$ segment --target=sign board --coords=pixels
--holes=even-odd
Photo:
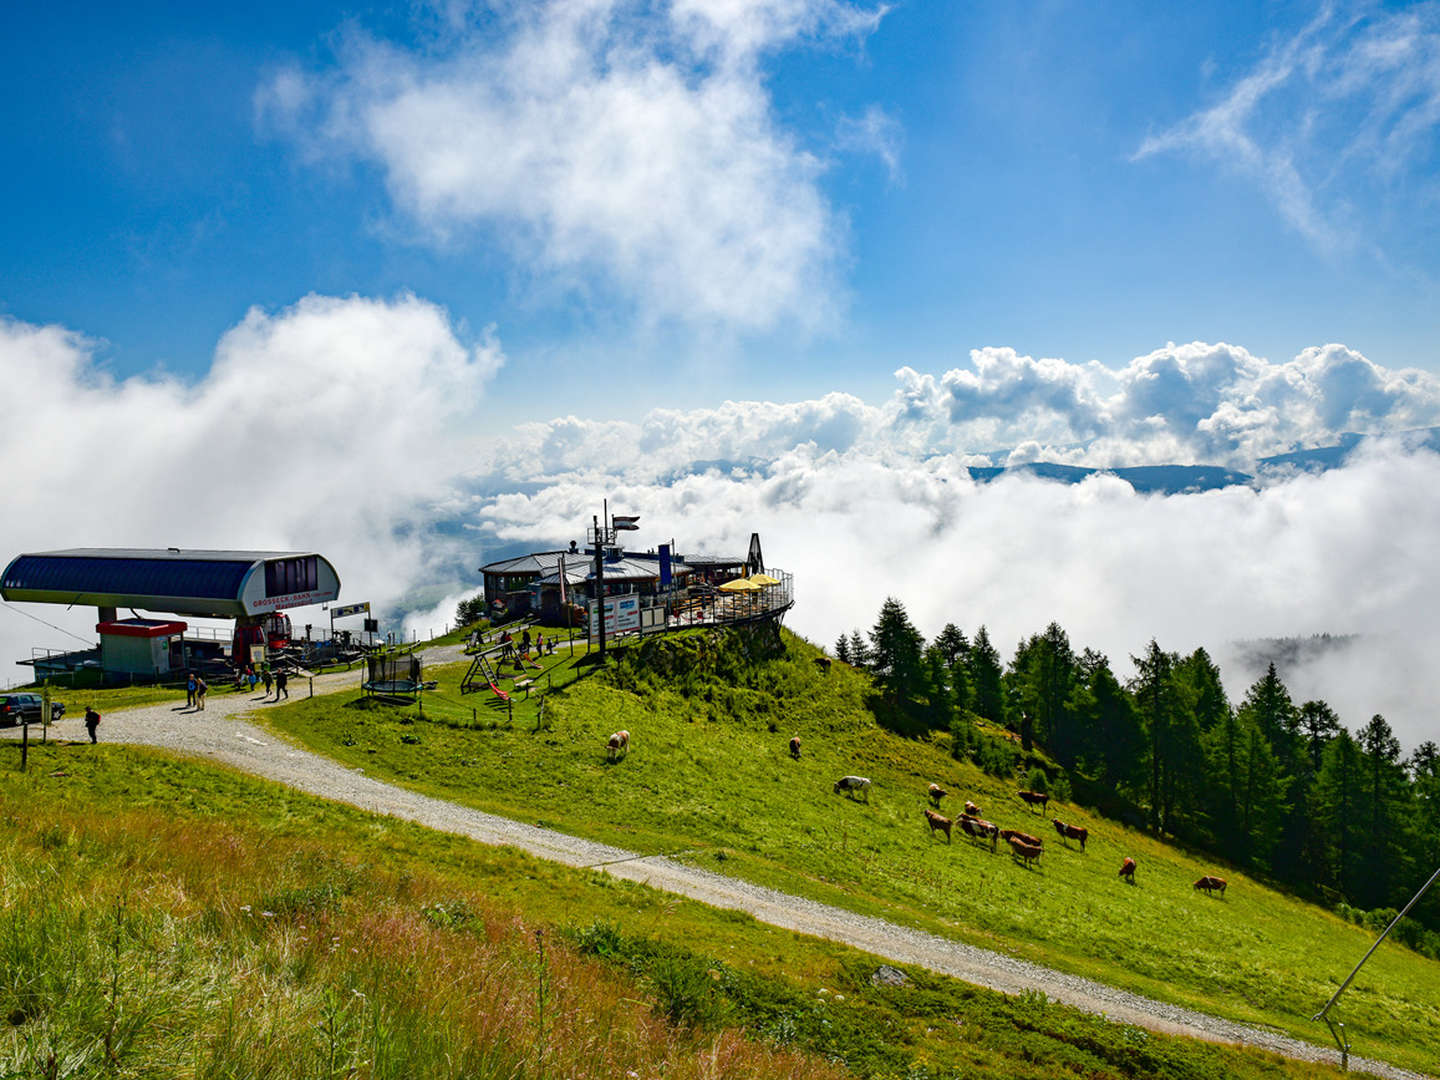
[[[258,665],[263,664],[266,659],[266,646],[263,644],[253,644],[249,646],[251,664]]]
[[[672,564],[671,549],[669,544],[661,544],[658,549],[659,555],[660,586],[665,587],[672,585]]]
[[[371,610],[369,602],[363,602],[347,605],[330,608],[331,620],[363,613],[367,613]]]
[[[637,631],[640,626],[640,597],[636,595],[622,595],[605,598],[603,602],[605,623],[605,632],[608,637]],[[591,600],[589,611],[589,626],[591,636],[597,635],[599,631],[598,617],[599,601]]]

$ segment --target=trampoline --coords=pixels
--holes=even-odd
[[[372,656],[366,658],[367,677],[362,683],[362,690],[369,695],[391,697],[415,697],[425,686],[421,674],[421,662],[418,656],[407,654]]]

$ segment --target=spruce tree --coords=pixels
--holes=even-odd
[[[836,658],[842,662],[847,664],[851,663],[851,659],[850,644],[848,636],[842,633],[837,640],[834,647]]]
[[[1000,657],[990,640],[987,628],[983,624],[977,632],[970,649],[969,658],[969,669],[972,705],[972,711],[995,724],[1005,724],[1004,694],[1002,682],[1003,675]]]
[[[891,706],[912,715],[924,694],[925,682],[923,661],[924,639],[911,622],[902,603],[894,597],[887,597],[869,635],[871,646],[869,656],[870,666]]]

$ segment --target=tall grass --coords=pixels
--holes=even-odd
[[[810,662],[817,650],[792,638],[781,658],[757,663],[703,634],[626,651],[600,678],[587,678],[548,701],[546,730],[523,724],[476,732],[377,708],[361,712],[336,699],[317,699],[267,713],[278,728],[341,760],[445,798],[647,852],[682,852],[700,864],[811,897],[1004,950],[1180,1004],[1322,1041],[1326,1033],[1309,1020],[1370,942],[1365,931],[1221,864],[1200,858],[1057,797],[1046,815],[1032,814],[1014,794],[1027,780],[1010,765],[990,773],[953,757],[951,735],[904,739],[878,726],[867,706],[869,679],[837,663],[825,676]],[[1344,1003],[1344,1018],[1358,1051],[1434,1071],[1440,1062],[1440,965],[1387,943],[1374,958]],[[948,845],[927,833],[921,814],[930,780],[949,788],[953,804],[972,797],[993,821],[1046,837],[1046,855],[1030,870],[961,838]],[[833,779],[849,772],[874,779],[869,805],[832,795]],[[1064,844],[1048,823],[1052,815],[1089,828],[1088,850]],[[631,753],[620,764],[606,764],[603,740],[618,727],[631,731]],[[1191,882],[1209,872],[1228,877],[1231,888],[1223,900],[1194,893]],[[1135,889],[1121,884],[1115,872],[1126,855],[1141,865]],[[788,738],[802,736],[802,758],[790,760]]]
[[[751,1042],[732,1029],[698,1032],[663,1020],[633,984],[510,910],[421,877],[383,872],[309,844],[281,843],[216,822],[172,821],[151,810],[91,816],[78,809],[56,813],[43,823],[23,818],[7,801],[0,850],[0,1068],[2,1076],[309,1077],[480,1078],[673,1076],[834,1077],[838,1070],[820,1060]]]

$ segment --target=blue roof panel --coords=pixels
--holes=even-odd
[[[248,562],[174,558],[156,559],[26,554],[15,559],[5,572],[2,588],[92,594],[125,594],[154,597],[183,597],[235,601],[239,596],[242,582],[253,564]]]

